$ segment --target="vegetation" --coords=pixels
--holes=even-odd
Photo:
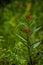
[[[41,0],[6,0],[8,1],[4,0],[0,0],[0,65],[43,65],[43,1]]]

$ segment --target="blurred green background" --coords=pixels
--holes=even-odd
[[[0,65],[43,65],[43,0],[0,0]],[[30,56],[31,54],[31,58],[30,60]],[[26,33],[27,30],[28,33]],[[31,46],[30,47],[30,48],[27,47]],[[32,59],[32,64],[31,62]],[[30,15],[31,13],[31,17]]]

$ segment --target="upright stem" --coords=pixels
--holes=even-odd
[[[30,41],[28,39],[28,33],[27,36],[27,40],[28,50],[29,54],[30,64],[28,61],[28,65],[33,65],[31,54],[30,49]]]

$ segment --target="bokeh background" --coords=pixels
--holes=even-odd
[[[0,0],[0,65],[43,65],[43,0]],[[31,55],[31,60],[30,58]],[[32,59],[32,64],[31,62]]]

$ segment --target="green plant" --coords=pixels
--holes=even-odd
[[[43,61],[42,63],[43,59],[43,18],[42,5],[41,6],[39,1],[35,1],[38,3],[31,5],[33,4],[29,1],[28,3],[28,0],[26,2],[25,0],[25,4],[24,4],[24,0],[22,1],[20,1],[21,3],[20,7],[19,4],[20,4],[19,1],[16,1],[11,4],[13,5],[9,4],[4,8],[0,9],[0,18],[1,16],[0,22],[0,60],[3,59],[1,60],[5,60],[4,61],[4,65],[7,65],[8,65],[7,63],[8,61],[9,65],[10,65],[14,63],[14,64],[19,65],[43,65]],[[3,65],[2,63],[3,61],[2,62],[0,62],[0,65]]]

